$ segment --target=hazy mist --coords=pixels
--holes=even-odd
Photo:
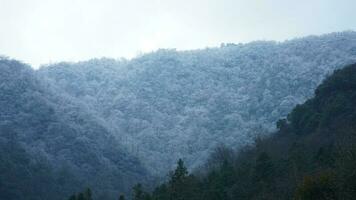
[[[296,1],[274,0],[195,0],[191,1],[173,0],[152,0],[148,1],[140,0],[64,0],[58,1],[36,0],[29,1],[23,0],[0,0],[0,54],[22,60],[32,65],[36,68],[39,64],[64,60],[73,61],[105,56],[114,58],[123,57],[130,58],[138,54],[162,48],[190,49],[203,48],[209,46],[217,46],[221,43],[226,42],[236,43],[257,40],[283,40],[313,34],[321,34],[331,32],[356,29],[354,9],[356,5],[355,0],[304,0]]]

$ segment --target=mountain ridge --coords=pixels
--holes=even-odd
[[[131,151],[146,160],[146,165],[153,171],[160,174],[161,168],[171,168],[179,157],[186,159],[189,166],[199,166],[211,150],[220,143],[237,146],[253,143],[254,134],[273,130],[275,122],[290,111],[294,105],[301,103],[313,94],[313,91],[326,75],[339,67],[355,61],[356,49],[356,32],[343,32],[292,40],[284,42],[256,42],[240,45],[227,45],[222,47],[188,51],[160,50],[129,60],[96,59],[85,62],[73,63],[60,63],[45,67],[37,71],[40,76],[51,79],[71,96],[88,105],[106,122],[110,122],[109,129],[122,140]],[[232,144],[233,138],[241,137],[241,144]],[[169,165],[155,165],[157,158],[161,158],[161,162]],[[214,144],[194,142],[208,140]],[[165,155],[161,152],[172,152]],[[177,143],[188,144],[182,146]],[[182,138],[176,140],[171,138]]]
[[[2,110],[0,117],[0,137],[5,142],[1,146],[3,152],[1,160],[5,159],[6,155],[10,156],[4,164],[21,162],[12,167],[24,166],[18,170],[27,175],[13,177],[9,180],[2,180],[1,184],[5,184],[3,190],[7,193],[24,189],[8,186],[9,181],[17,186],[21,183],[21,178],[32,183],[26,188],[32,188],[28,194],[21,193],[17,195],[28,195],[27,199],[40,199],[47,198],[46,189],[58,195],[50,199],[60,199],[75,191],[79,190],[86,185],[92,187],[97,187],[103,190],[103,195],[116,195],[117,190],[128,193],[132,184],[139,180],[143,180],[148,174],[137,158],[124,151],[103,126],[84,111],[82,107],[72,100],[60,94],[56,94],[44,87],[43,82],[37,78],[33,70],[19,62],[10,60],[0,60],[0,90],[1,94],[0,103]],[[4,178],[11,175],[11,167],[4,167],[0,177]],[[25,158],[17,161],[18,156],[10,149],[16,149]],[[10,194],[6,199],[17,199]],[[23,200],[25,196],[19,196]],[[32,174],[37,174],[34,178]]]
[[[35,70],[20,62],[4,58],[0,59],[0,149],[2,153],[0,159],[10,161],[0,163],[2,171],[0,183],[6,199],[23,199],[27,193],[27,199],[39,199],[48,198],[46,191],[57,194],[56,198],[61,199],[87,186],[94,188],[95,197],[105,199],[115,199],[118,191],[128,194],[136,181],[145,182],[156,176],[161,177],[171,169],[178,158],[182,158],[190,168],[196,168],[202,165],[218,145],[224,144],[237,150],[255,144],[255,138],[264,136],[275,130],[274,122],[284,117],[297,105],[312,97],[317,86],[331,73],[349,63],[356,62],[356,32],[346,32],[279,43],[269,42],[257,42],[244,45],[225,45],[219,48],[190,51],[161,50],[130,60],[98,59],[75,63],[62,62]],[[10,169],[16,169],[17,173],[13,173]]]
[[[135,199],[153,199],[158,200],[175,199],[198,200],[231,200],[235,199],[250,200],[290,199],[303,200],[316,200],[338,199],[349,200],[354,199],[356,184],[355,180],[356,146],[356,63],[337,70],[320,84],[315,91],[315,96],[309,99],[305,103],[298,105],[289,113],[287,117],[277,122],[277,131],[272,135],[257,139],[255,146],[244,148],[238,151],[222,146],[216,149],[205,166],[195,173],[189,173],[182,160],[178,160],[176,168],[167,181],[158,186],[153,191],[145,189],[137,185],[133,188]]]

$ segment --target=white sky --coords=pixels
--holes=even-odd
[[[356,30],[356,0],[0,0],[0,55],[4,55],[21,60],[32,65],[36,68],[40,64],[61,61],[75,61],[98,57],[111,57],[115,58],[124,57],[130,58],[141,52],[147,52],[160,48],[177,48],[177,50],[203,48],[209,46],[217,46],[221,43],[233,42],[235,43],[266,39],[271,40],[283,40],[313,34],[319,34],[347,30]]]

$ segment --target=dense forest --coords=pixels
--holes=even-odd
[[[169,181],[160,185],[150,192],[145,191],[142,185],[138,184],[133,187],[132,200],[260,200],[290,199],[303,200],[355,200],[356,191],[356,63],[336,72],[325,80],[315,91],[315,96],[304,103],[295,107],[286,119],[282,119],[277,122],[278,131],[271,136],[256,139],[256,146],[243,149],[237,152],[222,146],[217,148],[207,163],[198,172],[189,173],[182,160],[178,161],[176,169],[169,174]],[[91,200],[91,192],[86,192],[71,196],[70,200]],[[121,195],[118,199],[122,200],[126,198]]]
[[[126,152],[121,146],[97,120],[80,111],[84,107],[67,97],[51,92],[42,81],[37,78],[34,71],[28,66],[14,60],[2,59],[0,63],[0,106],[1,110],[0,117],[0,199],[12,200],[21,199],[31,199],[35,200],[48,199],[62,199],[67,195],[81,189],[83,185],[97,188],[103,192],[103,197],[115,195],[118,187],[122,191],[129,191],[130,185],[139,180],[144,180],[148,173],[137,158]],[[67,114],[70,109],[71,115]]]
[[[326,99],[327,84],[333,84],[330,78],[317,88],[320,83],[335,70],[356,62],[356,33],[350,31],[295,39],[283,42],[260,41],[243,44],[223,44],[219,47],[188,51],[180,51],[164,49],[142,55],[130,60],[105,58],[73,63],[67,62],[47,64],[36,70],[19,61],[0,56],[0,199],[13,200],[39,200],[46,199],[61,200],[75,194],[72,198],[117,199],[121,193],[123,198],[131,198],[132,187],[139,182],[134,189],[147,198],[156,198],[160,195],[172,195],[169,188],[173,182],[174,171],[168,177],[164,176],[176,166],[177,161],[181,158],[179,170],[186,181],[182,186],[192,184],[190,193],[208,198],[233,198],[237,195],[248,198],[264,198],[270,195],[281,195],[273,198],[295,197],[295,188],[301,188],[306,173],[311,181],[330,173],[332,179],[344,180],[335,170],[348,168],[340,164],[350,164],[348,160],[341,161],[337,154],[352,146],[352,139],[339,132],[347,132],[351,124],[347,119],[352,118],[352,102],[346,102],[349,92]],[[268,175],[257,175],[259,161],[273,171],[273,189],[265,180],[261,181],[257,176],[272,176]],[[333,162],[315,166],[313,159],[320,149],[321,156],[332,155]],[[337,196],[344,192],[338,184],[333,191]],[[168,182],[154,191],[154,187],[168,180]],[[353,87],[338,87],[337,92]],[[316,88],[315,98],[303,103],[313,97]],[[262,194],[249,189],[259,190]]]
[[[282,42],[260,41],[244,44],[224,44],[220,47],[189,51],[161,50],[129,60],[121,59],[96,59],[75,63],[60,63],[43,66],[37,73],[41,80],[46,80],[55,93],[64,94],[83,105],[90,111],[87,115],[92,116],[114,136],[126,150],[137,157],[151,173],[159,175],[173,168],[178,158],[182,158],[190,168],[198,167],[204,162],[215,147],[221,144],[236,148],[252,144],[256,135],[274,131],[276,121],[288,114],[295,105],[302,103],[313,95],[315,89],[325,77],[340,67],[356,62],[356,32],[343,32],[318,36],[314,36]]]

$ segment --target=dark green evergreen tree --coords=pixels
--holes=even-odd
[[[170,190],[171,200],[182,200],[184,199],[184,195],[186,191],[186,182],[188,175],[188,173],[187,168],[186,168],[182,159],[179,159],[177,163],[177,167],[171,176],[170,185]]]

